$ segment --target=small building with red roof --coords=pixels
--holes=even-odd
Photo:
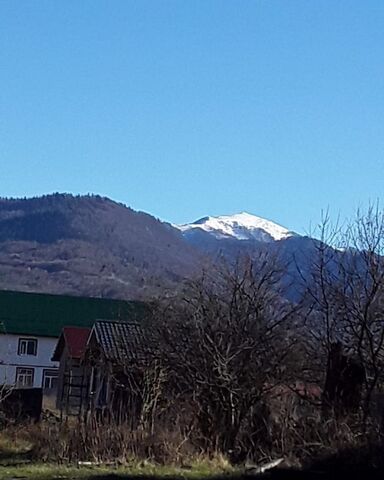
[[[52,357],[52,360],[60,362],[64,354],[74,359],[80,359],[84,353],[87,342],[91,329],[84,327],[79,327],[67,326],[63,328]]]
[[[86,348],[91,329],[84,327],[65,326],[62,331],[53,354],[52,360],[59,363],[59,371],[57,391],[57,400],[56,405],[62,412],[64,408],[66,414],[76,413],[76,411],[80,410],[86,387],[84,380],[84,368],[81,363],[82,358]]]

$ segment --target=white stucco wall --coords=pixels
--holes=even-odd
[[[33,387],[42,387],[43,375],[44,369],[58,369],[60,363],[51,361],[52,356],[58,339],[51,337],[42,337],[26,335],[22,335],[0,334],[0,384],[14,385],[16,378],[16,367],[23,367],[34,368],[34,378]],[[37,355],[18,355],[19,338],[26,338],[37,339]]]

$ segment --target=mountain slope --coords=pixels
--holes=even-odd
[[[199,261],[199,254],[184,241],[179,231],[147,214],[135,211],[123,205],[98,196],[75,196],[64,194],[55,194],[33,199],[0,199],[0,288],[21,290],[120,298],[147,298],[162,292],[168,288],[174,289],[185,276],[191,275]]]
[[[277,259],[284,271],[282,282],[287,296],[290,300],[299,300],[302,294],[302,276],[309,276],[310,260],[316,253],[316,242],[309,237],[301,236],[271,221],[243,212],[231,216],[205,217],[193,223],[177,226],[188,243],[202,253],[207,254],[215,261],[222,259],[230,263],[239,257],[246,255],[251,258],[257,258],[261,252],[268,252],[273,259]]]
[[[0,289],[131,299],[148,299],[160,294],[174,293],[181,285],[183,280],[201,271],[201,267],[224,258],[229,263],[241,255],[256,256],[263,250],[279,256],[285,271],[283,283],[289,286],[288,298],[295,299],[300,297],[298,268],[305,272],[309,267],[309,259],[313,256],[315,245],[313,240],[293,233],[277,224],[244,212],[233,216],[205,217],[193,223],[176,227],[160,221],[145,213],[135,211],[123,205],[99,196],[75,196],[64,194],[55,194],[38,198],[24,199],[0,199]]]

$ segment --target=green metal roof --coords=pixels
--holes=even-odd
[[[140,302],[95,298],[80,297],[7,291],[0,291],[0,333],[18,334],[55,337],[59,337],[61,330],[65,326],[91,327],[97,319],[140,321],[146,310],[145,304]]]

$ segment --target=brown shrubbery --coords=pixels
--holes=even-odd
[[[123,423],[114,421],[114,411],[100,417],[89,414],[80,420],[72,418],[56,423],[47,421],[18,431],[18,435],[29,440],[33,446],[32,455],[39,459],[60,461],[127,462],[147,459],[159,463],[187,464],[201,457],[210,458],[221,456],[232,463],[257,463],[283,457],[291,464],[304,464],[316,458],[348,449],[371,452],[371,446],[381,444],[381,408],[375,398],[380,394],[384,379],[384,215],[371,209],[366,216],[360,215],[344,236],[353,248],[334,249],[326,237],[328,226],[326,222],[322,226],[322,241],[317,242],[317,256],[311,260],[312,269],[303,280],[306,288],[301,302],[292,303],[287,300],[282,289],[282,275],[286,268],[277,255],[261,251],[232,265],[210,270],[198,280],[187,285],[185,291],[176,298],[163,300],[154,305],[148,323],[149,354],[135,368],[128,390],[137,406],[138,418]],[[121,365],[128,377],[133,365]]]
[[[360,422],[353,418],[339,422],[332,420],[324,421],[319,417],[303,417],[298,421],[292,412],[287,411],[281,416],[272,420],[270,417],[263,418],[265,424],[254,431],[254,424],[240,433],[236,451],[223,453],[216,450],[207,451],[201,448],[201,440],[198,433],[193,431],[186,437],[179,425],[159,426],[153,433],[141,430],[132,430],[125,425],[102,424],[98,423],[85,424],[76,420],[63,423],[44,421],[37,424],[22,425],[7,428],[3,433],[13,445],[21,445],[23,450],[28,452],[28,457],[35,461],[66,463],[84,462],[129,465],[147,461],[157,464],[187,466],[203,460],[208,461],[215,461],[226,458],[229,463],[256,464],[278,458],[285,458],[285,465],[300,466],[311,464],[314,459],[319,459],[335,455],[344,450],[367,452],[380,443],[380,433],[372,429],[369,435],[362,431]]]

